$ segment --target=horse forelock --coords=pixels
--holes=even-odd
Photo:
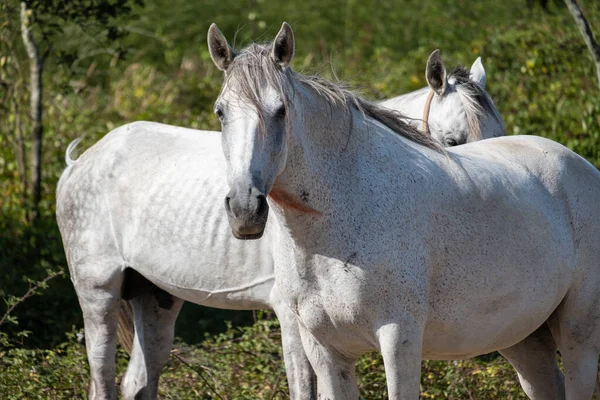
[[[270,58],[272,44],[263,44],[253,43],[244,49],[238,52],[226,71],[225,83],[222,88],[227,87],[241,101],[248,102],[257,112],[260,133],[266,132],[264,123],[266,111],[263,105],[264,89],[268,87],[272,87],[280,94],[287,112],[288,106],[288,101],[291,97],[290,91],[283,81],[286,79],[286,72]],[[289,128],[289,113],[286,112],[286,128]]]
[[[415,127],[405,122],[406,117],[397,111],[382,107],[375,103],[365,99],[353,92],[342,82],[333,82],[322,77],[306,75],[294,71],[289,68],[283,69],[270,58],[272,44],[258,44],[254,43],[247,47],[238,53],[228,68],[226,76],[226,82],[235,78],[234,90],[236,95],[252,104],[258,112],[260,129],[264,132],[264,109],[262,105],[262,96],[264,88],[268,85],[278,91],[286,109],[286,128],[289,132],[291,122],[288,110],[294,95],[294,81],[309,89],[332,107],[342,108],[345,113],[350,115],[352,107],[359,111],[364,117],[377,121],[399,135],[417,143],[441,152],[442,148],[430,136],[424,135]]]
[[[470,78],[470,71],[462,66],[457,66],[452,70],[448,76],[449,80],[454,79],[457,93],[462,102],[467,120],[470,135],[472,140],[479,140],[483,139],[481,128],[483,119],[490,117],[496,121],[500,125],[504,127],[503,121],[491,98],[484,89]]]

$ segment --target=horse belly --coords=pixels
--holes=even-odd
[[[428,322],[423,340],[423,359],[442,360],[464,359],[510,347],[523,340],[544,323],[552,312],[540,314],[532,318],[522,318],[505,323],[500,316],[495,319],[480,320],[476,323],[466,323],[461,326],[449,326],[436,322]]]
[[[171,294],[184,300],[192,303],[204,306],[232,310],[245,310],[268,309],[272,308],[269,301],[270,294],[273,287],[274,280],[270,277],[249,281],[242,285],[236,287],[214,288],[214,289],[198,287],[199,288],[186,287],[186,285],[176,285],[171,278],[169,283],[154,276],[147,276],[145,277],[157,286]]]
[[[258,246],[249,246],[242,242],[217,242],[211,245],[205,237],[173,241],[155,240],[140,241],[135,250],[130,249],[129,265],[157,286],[173,295],[193,303],[209,307],[243,310],[265,309],[270,308],[270,296],[274,281],[272,261]],[[146,243],[143,247],[140,243]]]
[[[466,358],[509,347],[521,341],[543,324],[557,308],[571,287],[578,264],[578,251],[567,203],[564,198],[552,194],[537,181],[531,181],[529,185],[513,188],[514,194],[495,188],[467,211],[446,213],[442,210],[434,212],[432,218],[437,236],[433,247],[428,292],[429,310],[424,334],[423,353],[425,358],[436,359]]]
[[[430,303],[430,313],[426,324],[423,341],[423,359],[463,359],[509,347],[524,339],[538,328],[548,319],[564,298],[568,289],[567,280],[562,272],[569,269],[556,266],[547,270],[546,279],[527,279],[525,275],[505,285],[497,281],[479,289],[473,284],[468,295],[458,296],[459,292],[465,293],[470,289],[465,286],[448,296],[433,297]]]

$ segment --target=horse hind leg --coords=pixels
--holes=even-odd
[[[82,311],[84,320],[85,342],[91,376],[89,394],[89,399],[117,399],[117,392],[115,383],[116,339],[118,305],[122,281],[121,264],[120,260],[114,261],[103,261],[71,266],[72,278]]]
[[[598,368],[598,358],[600,351],[600,309],[597,302],[600,297],[600,293],[596,293],[599,284],[590,279],[584,283],[585,288],[580,288],[572,294],[568,294],[557,310],[549,320],[549,326],[562,357],[565,376],[565,391],[567,400],[591,399],[595,391]]]
[[[564,377],[558,365],[556,356],[557,350],[557,345],[546,322],[541,327],[522,341],[511,347],[499,351],[511,364],[516,369],[522,388],[530,399],[535,400],[565,400]]]
[[[159,378],[163,368],[168,360],[173,342],[175,322],[183,304],[183,300],[170,295],[149,282],[139,274],[135,273],[134,277],[125,284],[124,298],[128,298],[133,310],[134,328],[134,337],[130,361],[122,383],[122,393],[124,399],[157,399]],[[127,289],[131,287],[135,287],[134,293]]]

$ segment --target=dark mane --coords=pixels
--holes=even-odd
[[[278,90],[287,108],[294,96],[292,85],[284,85],[285,80],[292,81],[297,81],[314,92],[333,106],[344,107],[346,113],[350,113],[352,108],[356,109],[366,117],[379,122],[397,134],[423,146],[437,150],[441,150],[440,146],[429,136],[424,135],[416,128],[404,122],[404,116],[398,112],[382,107],[375,103],[365,99],[350,90],[342,83],[337,83],[318,76],[307,76],[293,71],[289,68],[283,70],[270,57],[272,44],[252,44],[237,53],[227,70],[225,87],[229,79],[236,78],[238,95],[252,104],[259,112],[259,116],[262,120],[261,89],[270,86]],[[286,121],[289,127],[290,113],[286,113]]]
[[[490,114],[500,125],[504,126],[503,120],[495,106],[492,100],[484,89],[470,78],[470,71],[462,66],[457,66],[448,74],[448,81],[454,79],[457,92],[461,98],[464,105],[470,132],[477,140],[482,139],[481,132],[481,120],[486,114]]]

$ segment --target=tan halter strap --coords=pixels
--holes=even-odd
[[[423,121],[423,130],[424,134],[429,135],[430,135],[429,124],[428,126],[428,121],[430,110],[432,100],[435,92],[431,90],[425,102],[422,121]]]

